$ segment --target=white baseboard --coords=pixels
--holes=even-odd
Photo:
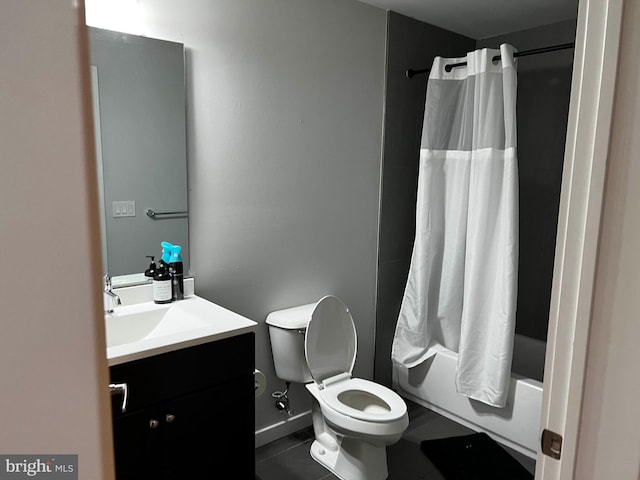
[[[255,434],[255,447],[257,448],[284,437],[311,425],[312,423],[311,410],[286,418],[279,422],[256,431]]]

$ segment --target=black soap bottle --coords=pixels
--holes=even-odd
[[[163,304],[170,303],[172,300],[172,287],[171,276],[167,268],[161,263],[154,272],[152,288],[153,292],[153,299],[156,304]]]
[[[145,257],[150,259],[150,263],[148,268],[144,273],[145,277],[147,277],[151,280],[153,279],[155,272],[156,269],[155,258],[154,256],[147,256]]]
[[[171,254],[169,262],[169,268],[172,278],[172,298],[174,301],[184,299],[183,264],[181,254],[181,246],[177,245],[173,245],[171,249]]]

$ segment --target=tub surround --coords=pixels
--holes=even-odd
[[[432,26],[394,12],[389,12],[388,21],[389,26],[385,132],[384,139],[380,222],[376,316],[375,380],[388,385],[391,381],[391,346],[408,272],[414,238],[417,176],[418,171],[420,132],[422,128],[427,77],[408,80],[404,75],[407,68],[429,67],[436,55],[448,57],[464,56],[467,51],[509,43],[522,50],[569,42],[575,39],[575,19],[476,41]],[[541,340],[546,340],[554,254],[557,218],[572,71],[572,49],[548,54],[521,58],[518,67],[518,86],[517,123],[522,126],[518,132],[518,147],[520,186],[520,247],[518,299],[516,333]],[[523,128],[532,125],[536,128]]]
[[[390,386],[392,381],[391,346],[409,269],[414,241],[420,142],[423,122],[426,91],[426,79],[406,79],[405,70],[419,66],[430,66],[435,56],[455,57],[464,55],[476,45],[474,40],[394,12],[389,10],[387,19],[388,23],[384,140],[383,150],[382,187],[379,218],[379,243],[377,273],[377,289],[375,331],[375,381]]]

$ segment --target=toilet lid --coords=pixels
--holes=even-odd
[[[355,325],[347,307],[340,299],[334,296],[325,296],[316,304],[307,328],[305,339],[305,353],[309,369],[316,383],[320,384],[326,379],[345,372],[351,373],[355,362],[357,347],[357,341]]]

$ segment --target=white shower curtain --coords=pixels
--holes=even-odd
[[[509,386],[516,308],[518,249],[518,187],[516,149],[516,68],[512,47],[505,44],[499,49],[486,49],[470,52],[466,58],[435,58],[429,77],[421,146],[416,225],[416,235],[410,269],[392,347],[392,361],[409,368],[419,365],[428,358],[430,345],[439,344],[459,354],[455,381],[458,393],[500,408],[505,405]],[[446,65],[467,61],[467,66],[447,70]],[[494,56],[501,57],[496,63],[491,60]]]

